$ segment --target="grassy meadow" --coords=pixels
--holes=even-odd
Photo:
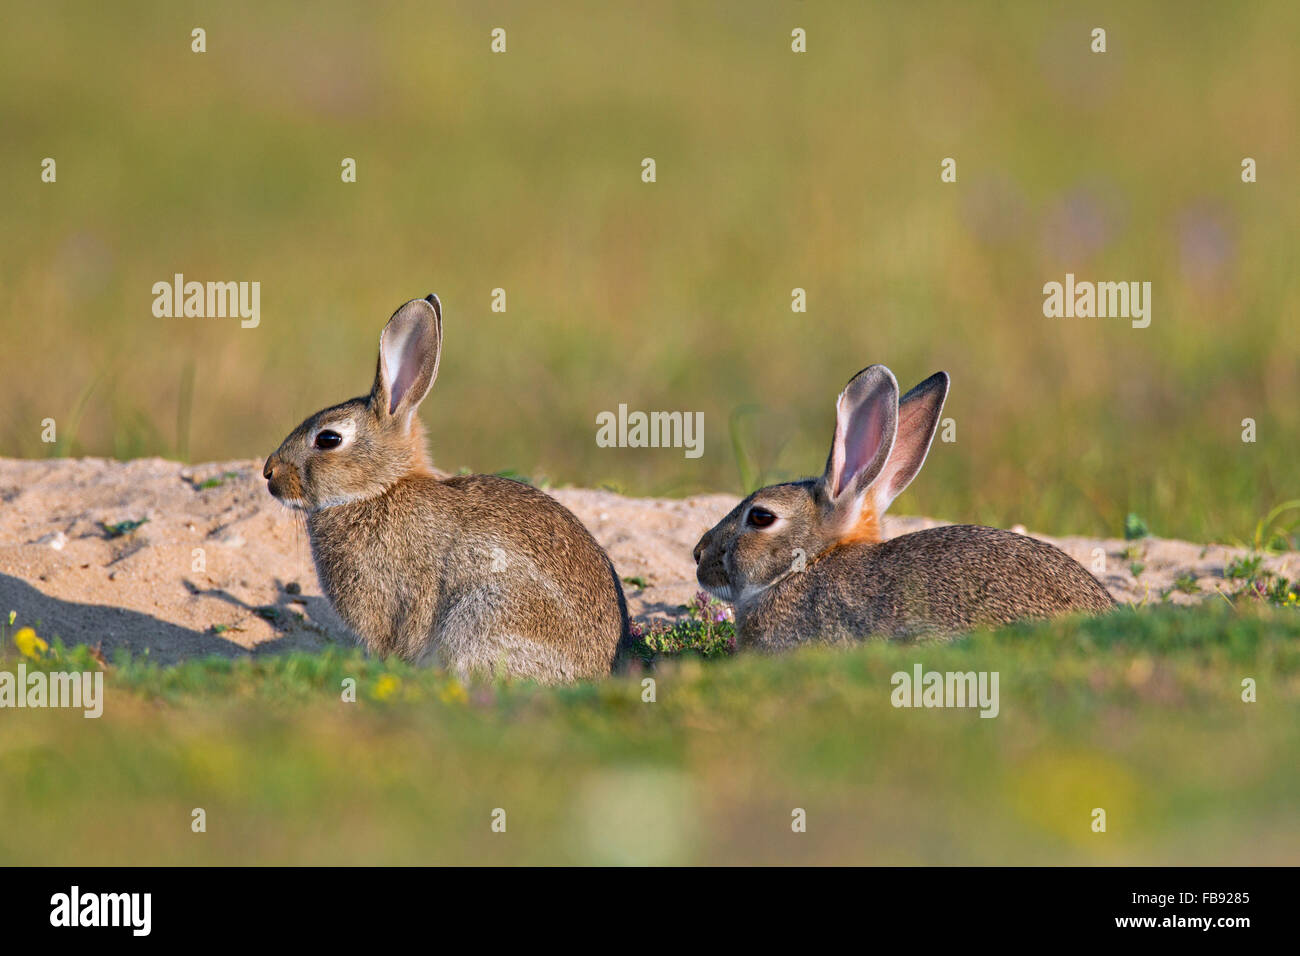
[[[1131,511],[1162,535],[1245,540],[1260,515],[1296,494],[1295,452],[1300,436],[1296,261],[1300,7],[1292,3],[660,3],[339,3],[109,4],[10,0],[0,41],[0,307],[0,452],[6,455],[166,456],[197,461],[265,455],[306,414],[369,387],[380,326],[402,300],[436,290],[445,304],[446,344],[440,379],[424,409],[438,463],[663,496],[726,489],[820,470],[836,392],[854,371],[875,361],[891,365],[905,388],[939,368],[950,370],[956,442],[936,445],[925,474],[895,510],[1065,533],[1117,533]],[[178,273],[197,281],[260,281],[260,326],[244,330],[232,319],[154,318],[151,286]],[[1081,280],[1152,282],[1152,322],[1044,318],[1042,286],[1071,272]],[[595,415],[618,408],[704,412],[705,453],[596,447]],[[1107,53],[1089,52],[1092,27],[1108,29]],[[490,53],[490,30],[507,29],[507,52]],[[806,29],[808,53],[791,53],[792,28]],[[939,182],[944,157],[957,159],[957,182]],[[1240,181],[1245,156],[1258,161],[1258,183]],[[656,159],[657,182],[641,182],[642,158]],[[206,29],[206,53],[190,52],[193,28]],[[1256,420],[1258,442],[1241,442],[1242,419]],[[43,158],[57,160],[57,182],[41,182]],[[342,159],[356,159],[357,182],[341,182]],[[792,289],[806,289],[807,312],[791,312]],[[43,419],[56,419],[57,442],[42,442]],[[506,289],[506,313],[490,310],[495,288]]]
[[[662,658],[652,670],[553,691],[521,684],[466,687],[440,672],[369,660],[350,650],[195,661],[167,669],[122,657],[106,671],[103,717],[89,721],[75,711],[8,711],[0,740],[0,861],[19,864],[621,864],[762,863],[923,864],[1284,864],[1300,856],[1295,794],[1300,784],[1300,616],[1258,604],[1233,609],[1221,603],[1194,610],[1163,607],[1096,620],[1015,627],[947,645],[868,644],[847,652],[813,649],[779,657]],[[891,674],[925,670],[1000,672],[1000,713],[986,720],[974,710],[893,708]],[[26,661],[48,669],[97,666],[85,648]],[[1257,702],[1242,702],[1244,678],[1256,681]],[[343,679],[356,680],[356,702],[342,702]],[[794,809],[806,811],[806,833],[792,832]],[[1095,808],[1106,810],[1106,832],[1091,829]],[[196,807],[206,812],[204,833],[191,830]],[[505,833],[491,830],[497,809],[505,811]],[[644,701],[645,677],[655,680],[655,702]]]

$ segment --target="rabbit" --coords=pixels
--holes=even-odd
[[[408,301],[395,312],[381,333],[376,376],[369,394],[317,412],[292,431],[264,465],[269,492],[282,503],[305,511],[312,555],[322,590],[339,616],[372,653],[416,663],[437,663],[465,679],[488,673],[555,684],[609,675],[616,650],[628,644],[628,614],[622,586],[608,556],[575,515],[554,499],[527,484],[489,475],[438,476],[428,458],[424,429],[416,412],[437,377],[442,343],[442,307],[436,296]]]
[[[854,375],[838,398],[834,437],[824,474],[819,478],[769,486],[752,493],[702,537],[694,550],[699,584],[716,597],[734,603],[739,646],[772,651],[811,641],[842,643],[874,636],[909,638],[1076,612],[1100,613],[1115,607],[1112,597],[1080,564],[1052,545],[1012,532],[971,525],[941,526],[882,541],[881,518],[892,501],[917,475],[929,450],[949,387],[948,374],[939,372],[914,387],[900,401],[897,380],[888,368],[875,364]]]

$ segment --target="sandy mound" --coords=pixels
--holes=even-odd
[[[17,611],[19,623],[35,625],[42,637],[60,636],[67,643],[102,644],[106,653],[123,646],[165,662],[207,653],[232,654],[261,649],[314,648],[332,640],[352,640],[322,596],[316,581],[301,516],[280,506],[267,494],[257,461],[241,461],[189,466],[157,458],[122,462],[97,459],[0,461],[0,614]],[[710,495],[678,500],[634,499],[603,491],[560,489],[550,492],[580,517],[610,554],[621,576],[644,579],[645,587],[626,585],[630,608],[636,617],[673,616],[696,589],[691,551],[699,536],[738,501],[733,495]],[[1098,575],[1119,601],[1157,601],[1179,576],[1193,575],[1201,591],[1192,595],[1174,591],[1170,600],[1193,603],[1226,587],[1223,567],[1243,550],[1158,539],[1136,542],[1143,574],[1135,580],[1124,552],[1132,543],[1114,539],[1047,538],[1093,569],[1095,547],[1104,549],[1106,571]],[[894,518],[887,521],[886,533],[891,536],[942,523],[922,518]],[[1294,553],[1266,560],[1266,566],[1286,575],[1300,565]]]

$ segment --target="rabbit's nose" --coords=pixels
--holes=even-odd
[[[693,551],[693,555],[696,565],[700,562],[703,550],[703,543],[702,541],[696,545]]]
[[[274,455],[270,458],[268,458],[264,466],[263,472],[263,476],[266,480],[270,480],[273,477],[275,468]]]

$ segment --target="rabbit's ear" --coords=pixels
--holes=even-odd
[[[437,375],[442,341],[442,322],[440,301],[432,294],[426,298],[411,300],[396,311],[381,333],[377,373],[371,397],[372,405],[381,417],[392,418],[407,417],[427,395]]]
[[[829,499],[837,509],[856,500],[876,479],[888,460],[895,441],[898,411],[898,386],[893,374],[884,365],[874,365],[858,373],[846,386],[838,398],[836,427],[833,442],[822,481]]]
[[[899,402],[897,430],[897,437],[890,456],[872,489],[875,507],[881,515],[918,474],[926,458],[939,422],[939,417],[949,389],[949,378],[946,372],[937,372],[910,390]]]

